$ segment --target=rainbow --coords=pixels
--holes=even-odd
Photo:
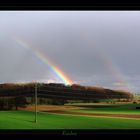
[[[122,88],[127,91],[132,92],[132,88],[131,90],[132,87],[126,79],[126,78],[123,73],[122,73],[117,65],[115,65],[115,62],[114,64],[113,59],[112,59],[108,56],[110,55],[105,52],[106,51],[100,50],[101,51],[97,50],[98,52],[99,55],[100,53],[100,58],[103,60],[106,65],[106,66],[110,72],[115,78],[116,76],[117,83],[119,83]]]
[[[106,66],[110,73],[111,74],[114,76],[117,81],[117,83],[119,83],[122,88],[121,91],[122,89],[130,92],[133,92],[133,86],[127,81],[125,76],[121,71],[118,66],[117,66],[113,60],[105,50],[101,49],[99,50],[94,43],[94,46],[93,43],[91,43],[88,39],[90,38],[84,37],[82,35],[82,40],[84,40],[90,47],[91,45],[91,49],[93,49],[94,47],[94,49],[97,53],[103,62]],[[92,40],[93,42],[93,39]]]
[[[45,54],[41,51],[32,47],[24,41],[19,38],[16,37],[16,38],[13,39],[17,42],[15,43],[17,43],[23,47],[27,49],[28,49],[33,52],[36,57],[51,68],[51,69],[55,74],[55,75],[61,79],[63,83],[67,85],[70,85],[74,82],[63,72],[65,71],[63,71],[57,66],[52,62],[50,60],[46,54]]]

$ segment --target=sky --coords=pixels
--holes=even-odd
[[[140,92],[140,40],[140,11],[0,11],[0,83],[19,82],[31,82],[35,81],[42,82],[50,82],[71,83],[68,81],[71,81],[78,84],[90,86],[96,86],[114,89],[127,89],[133,92]]]

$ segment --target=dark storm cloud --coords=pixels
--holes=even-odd
[[[33,47],[43,51],[47,56],[70,76],[73,81],[77,81],[79,83],[89,85],[96,85],[96,84],[107,87],[117,87],[117,84],[112,84],[119,82],[115,75],[113,75],[108,67],[112,67],[107,64],[105,59],[102,55],[106,55],[112,64],[116,66],[127,78],[126,81],[133,85],[133,90],[140,90],[137,83],[140,83],[140,79],[134,80],[134,78],[139,77],[140,71],[139,58],[140,60],[140,42],[139,38],[140,34],[140,11],[29,11],[0,11],[0,62],[1,66],[0,71],[0,82],[11,81],[25,81],[46,79],[53,80],[58,78],[52,74],[50,68],[39,60],[34,54],[18,44],[14,39],[17,37]]]

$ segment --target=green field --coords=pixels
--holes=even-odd
[[[140,107],[140,104],[113,104],[115,105],[110,105],[113,107],[98,108],[92,108],[88,107],[90,108],[87,107],[83,109],[79,109],[69,110],[68,111],[74,112],[78,112],[93,113],[99,113],[114,114],[139,114],[140,116],[140,108],[139,110],[135,108],[138,106]]]
[[[38,120],[36,124],[34,121],[34,112],[30,111],[0,111],[0,129],[140,129],[140,120],[133,119],[117,118],[97,117],[80,116],[64,115],[53,114],[45,112],[38,112],[38,117],[37,115]],[[113,108],[100,108],[84,109],[80,110],[80,109],[74,111],[86,112],[84,111],[92,112],[96,112],[117,113],[121,112],[122,115],[122,113],[126,113],[130,114],[131,113],[140,114],[140,110],[134,110],[134,107],[137,105],[123,105]]]

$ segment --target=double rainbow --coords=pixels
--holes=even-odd
[[[16,37],[16,38],[13,39],[21,46],[28,49],[33,52],[36,57],[44,63],[49,66],[51,70],[55,73],[56,76],[60,78],[62,82],[68,85],[71,85],[73,82],[69,77],[68,75],[64,73],[64,71],[57,66],[52,62],[50,60],[48,56],[41,51],[35,48],[31,47],[31,45],[30,45],[21,39]],[[110,72],[111,74],[115,76],[118,83],[120,83],[121,86],[122,84],[123,89],[128,90],[126,91],[132,92],[132,85],[129,84],[125,77],[120,70],[118,66],[116,66],[112,59],[109,56],[105,51],[97,49],[94,46],[93,48],[95,49],[102,60],[106,65],[106,66]],[[88,41],[87,43],[89,43]]]

